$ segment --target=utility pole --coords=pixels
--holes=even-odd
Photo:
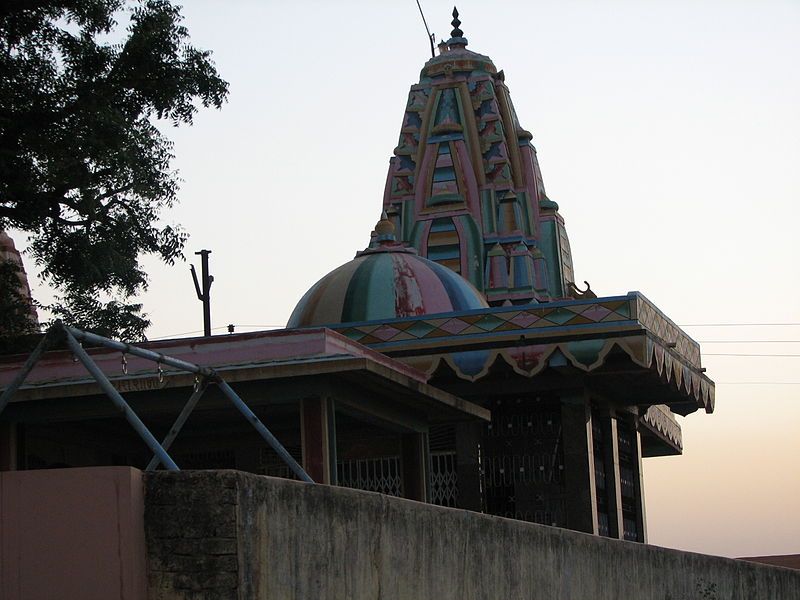
[[[201,256],[201,264],[202,288],[198,280],[194,265],[190,265],[190,268],[198,298],[203,304],[204,336],[208,337],[211,336],[210,290],[211,285],[215,278],[209,274],[209,256],[212,252],[209,250],[204,249],[194,254]]]

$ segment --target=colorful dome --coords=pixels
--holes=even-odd
[[[383,218],[376,228],[370,248],[358,253],[355,258],[322,278],[300,299],[286,326],[291,328],[376,320],[476,309],[489,307],[482,295],[469,283],[459,275],[447,268],[417,255],[415,250],[395,241],[391,222]]]

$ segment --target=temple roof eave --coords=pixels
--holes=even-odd
[[[649,407],[639,419],[644,434],[642,438],[642,449],[643,457],[674,455],[682,454],[683,445],[681,427],[671,410],[665,405],[654,405]]]
[[[685,415],[702,408],[709,413],[714,409],[714,384],[701,367],[699,346],[640,293],[632,292],[624,296],[534,304],[392,320],[330,325],[349,338],[391,356],[401,357],[418,369],[431,375],[442,365],[446,365],[461,379],[476,381],[486,376],[499,358],[520,375],[531,378],[549,368],[568,367],[600,389],[607,389],[627,403],[643,406],[665,404],[679,414]]]

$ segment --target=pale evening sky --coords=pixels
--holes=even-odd
[[[560,204],[572,245],[577,281],[588,280],[600,296],[639,290],[701,343],[708,375],[717,382],[717,409],[711,416],[698,412],[683,420],[684,456],[645,460],[645,490],[650,543],[727,556],[800,553],[800,325],[717,327],[693,325],[719,323],[800,323],[800,242],[797,233],[800,207],[800,3],[789,1],[603,1],[484,2],[463,0],[458,5],[470,50],[489,55],[504,72],[521,124],[533,133],[548,195]],[[379,215],[388,161],[397,140],[408,91],[430,53],[415,2],[220,2],[185,0],[183,12],[194,45],[213,50],[217,68],[230,83],[230,100],[222,111],[201,111],[193,128],[169,129],[182,179],[181,202],[164,220],[181,223],[191,235],[187,255],[202,248],[211,248],[213,324],[221,334],[230,322],[241,332],[284,324],[297,300],[316,280],[363,248]],[[151,338],[202,330],[202,316],[185,263],[170,268],[147,259],[152,284],[143,301],[152,319]],[[452,3],[424,0],[423,7],[436,39],[449,37]],[[48,292],[34,283],[34,294],[46,301]],[[779,354],[795,356],[724,356],[720,354]]]

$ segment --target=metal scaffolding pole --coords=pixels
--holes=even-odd
[[[262,437],[272,448],[287,465],[297,477],[306,482],[314,483],[313,480],[288,452],[285,448],[274,436],[237,394],[224,380],[220,379],[216,382],[221,390],[232,402],[236,407],[251,423]]]
[[[23,382],[45,350],[47,341],[55,331],[63,331],[68,345],[76,357],[85,367],[147,445],[155,453],[146,470],[154,470],[160,463],[170,470],[180,470],[167,452],[210,382],[216,383],[224,394],[245,417],[262,437],[287,465],[292,472],[302,481],[314,483],[312,479],[231,387],[212,368],[204,367],[149,350],[144,349],[67,326],[58,321],[50,329],[9,385],[0,396],[0,413]],[[164,440],[163,445],[159,443],[98,366],[81,346],[78,340],[99,345],[197,375],[201,380],[184,407]]]
[[[165,438],[161,444],[165,451],[168,451],[180,431],[208,386],[208,382],[205,378],[200,381]],[[156,453],[146,467],[145,471],[151,471],[156,469],[161,461]]]
[[[94,378],[106,394],[123,414],[134,429],[148,446],[158,457],[160,462],[168,469],[174,471],[180,470],[173,460],[118,392],[104,374],[80,345],[72,333],[72,328],[64,328],[68,345],[75,355]]]
[[[139,348],[126,343],[120,342],[94,334],[86,332],[70,327],[64,326],[64,329],[79,340],[94,344],[98,344],[128,354],[153,361],[162,364],[203,376],[212,378],[216,375],[213,370],[209,368],[200,366],[156,352]]]
[[[22,368],[3,392],[0,396],[0,413],[2,413],[10,399],[24,381],[35,365],[41,357],[46,347],[50,332],[48,331],[40,341],[26,361]]]

